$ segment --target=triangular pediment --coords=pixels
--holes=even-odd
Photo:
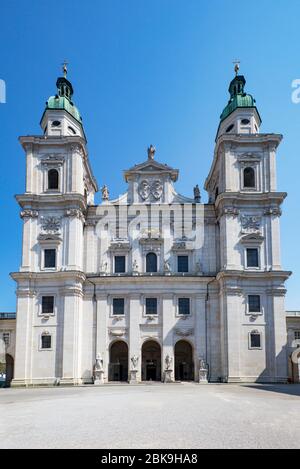
[[[172,180],[176,181],[178,177],[178,170],[171,167],[166,164],[163,164],[153,160],[148,160],[144,162],[136,165],[125,171],[124,172],[125,179],[127,182],[131,175],[144,174],[169,174]]]

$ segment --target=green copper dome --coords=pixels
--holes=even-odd
[[[82,119],[79,112],[78,108],[66,97],[65,96],[61,96],[55,95],[57,96],[51,96],[46,103],[46,109],[51,109],[56,110],[60,109],[65,110],[70,114],[78,121],[81,123]]]
[[[220,117],[221,121],[227,118],[235,109],[240,108],[256,108],[256,102],[252,95],[244,93],[244,88],[246,81],[243,75],[237,75],[231,82],[229,86],[230,99],[228,103],[224,109]]]
[[[72,103],[73,89],[72,85],[65,77],[61,77],[57,79],[56,85],[58,91],[57,95],[49,97],[48,101],[46,103],[46,107],[44,112],[49,109],[54,110],[65,110],[71,115],[82,125],[82,119],[79,112],[78,108]]]

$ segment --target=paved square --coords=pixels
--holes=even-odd
[[[97,387],[18,389],[0,389],[0,448],[216,448],[300,448],[300,385],[201,385],[185,383],[187,384],[111,385]]]

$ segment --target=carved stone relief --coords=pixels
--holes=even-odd
[[[242,231],[243,235],[245,233],[256,233],[260,232],[261,221],[261,217],[259,216],[241,215],[240,219],[241,221]]]
[[[138,192],[142,200],[147,200],[151,198],[155,200],[159,200],[161,198],[163,191],[163,185],[161,180],[159,179],[143,179],[140,183],[138,187]]]

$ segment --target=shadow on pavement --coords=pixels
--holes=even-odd
[[[300,397],[300,384],[281,384],[283,385],[277,384],[256,384],[258,385],[252,384],[254,385],[248,385],[242,386],[248,388],[255,389],[263,391],[268,391],[278,393],[291,395]]]

